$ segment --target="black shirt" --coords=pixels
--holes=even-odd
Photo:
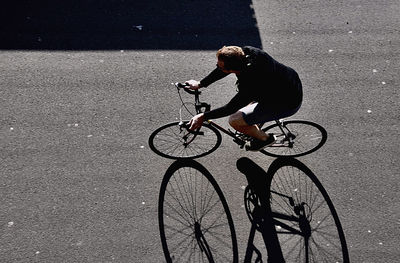
[[[294,109],[300,105],[302,100],[302,89],[301,82],[298,75],[295,70],[278,62],[264,51],[254,47],[246,46],[242,48],[246,56],[245,64],[239,74],[236,74],[237,78],[238,93],[229,103],[224,106],[205,113],[205,119],[211,119],[218,118],[230,115],[251,102],[255,101],[277,110],[281,109],[286,110]],[[199,82],[202,87],[206,87],[214,82],[223,78],[229,74],[222,72],[218,67]]]

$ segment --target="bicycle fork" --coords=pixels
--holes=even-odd
[[[292,148],[294,144],[294,139],[297,137],[285,126],[281,120],[276,120],[276,122],[278,126],[281,131],[284,138],[282,139],[280,143],[283,144],[284,144],[286,140],[288,143],[288,147],[291,148]]]
[[[194,131],[190,130],[189,127],[188,123],[185,123],[181,121],[178,125],[180,126],[180,133],[185,132],[182,136],[183,144],[184,147],[186,148],[197,136],[198,135],[204,135],[204,132],[201,132],[199,127],[196,131]]]

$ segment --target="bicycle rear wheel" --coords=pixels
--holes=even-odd
[[[221,143],[222,139],[220,132],[212,126],[206,123],[198,130],[193,132],[190,132],[179,123],[181,122],[172,122],[157,129],[149,136],[149,145],[153,152],[163,157],[173,159],[189,159],[198,158],[209,154],[217,149]]]
[[[163,250],[167,262],[180,262],[184,263],[191,262],[238,262],[238,251],[236,237],[232,218],[226,201],[221,190],[212,175],[200,164],[193,160],[178,160],[171,165],[167,171],[163,179],[160,191],[158,207],[159,225]]]
[[[326,191],[315,175],[302,163],[296,159],[288,158],[281,158],[276,160],[271,164],[269,172],[270,175],[269,180],[271,194],[270,199],[270,204],[273,215],[274,222],[284,257],[287,262],[342,262],[349,263],[349,258],[348,251],[343,230],[334,206]]]
[[[277,138],[277,142],[269,147],[264,148],[261,152],[267,155],[275,157],[299,157],[313,152],[320,148],[327,141],[327,132],[323,127],[313,122],[300,120],[291,120],[285,121],[282,121],[283,132],[279,125],[275,124],[262,129],[266,133],[273,133]]]

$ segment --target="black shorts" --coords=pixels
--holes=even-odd
[[[290,109],[286,109],[275,107],[271,105],[267,105],[256,102],[248,105],[244,107],[239,110],[241,112],[244,119],[247,124],[250,125],[265,123],[270,121],[277,120],[288,117],[294,115],[298,111],[301,106],[301,103],[298,107]]]

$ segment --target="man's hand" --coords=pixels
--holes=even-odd
[[[186,81],[185,84],[188,84],[190,89],[196,90],[200,88],[200,82],[195,80],[188,80],[190,81]]]
[[[189,125],[190,125],[189,129],[191,130],[195,130],[201,127],[204,121],[204,115],[205,114],[201,113],[197,115],[196,115],[190,120]]]

